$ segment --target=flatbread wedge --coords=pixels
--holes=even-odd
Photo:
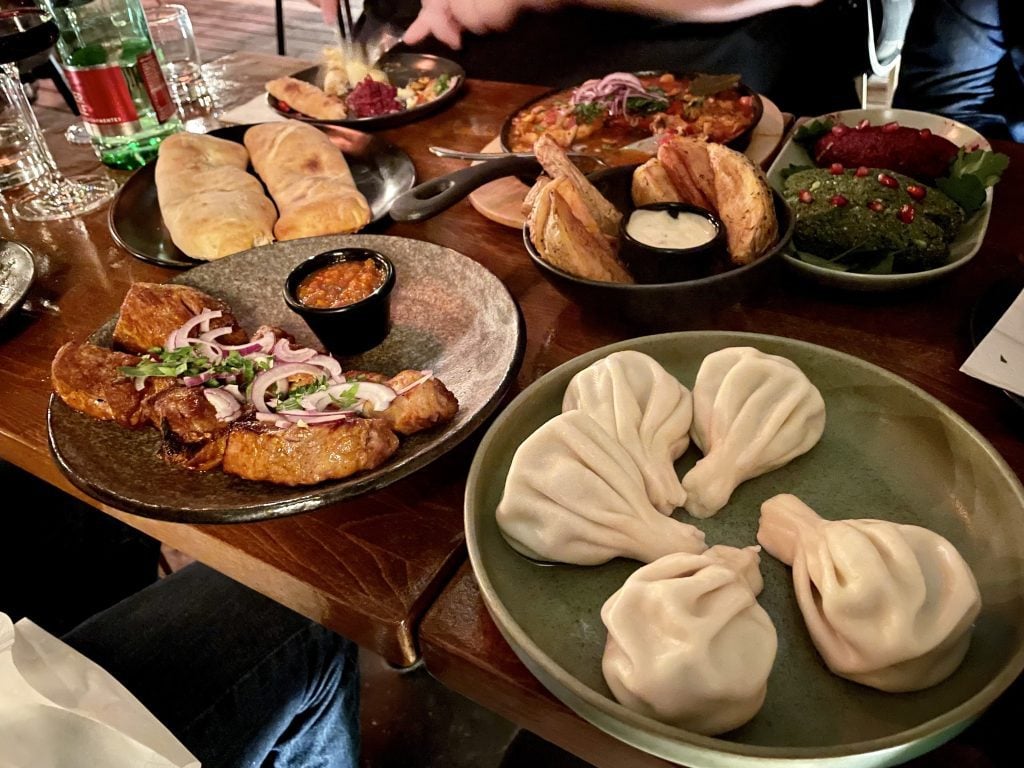
[[[660,161],[656,158],[652,158],[635,170],[632,180],[631,193],[635,206],[642,206],[659,202],[682,202],[681,197],[672,183]]]
[[[573,186],[579,198],[586,206],[601,232],[609,237],[617,237],[621,214],[589,181],[585,176],[568,157],[563,149],[550,136],[542,135],[534,145],[534,151],[545,172],[553,179],[565,179]]]
[[[767,250],[778,237],[778,225],[774,210],[773,196],[761,170],[745,155],[718,144],[707,144],[707,150],[714,173],[715,187],[717,199],[725,202],[719,205],[718,213],[726,229],[728,246],[732,260],[739,264],[749,264]]]

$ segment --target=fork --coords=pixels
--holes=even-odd
[[[428,150],[436,156],[476,161],[512,157],[523,157],[532,158],[536,155],[531,152],[471,152],[436,146],[429,146]],[[569,151],[564,154],[571,158],[586,158],[599,167],[608,167],[607,163],[599,157],[585,153]]]

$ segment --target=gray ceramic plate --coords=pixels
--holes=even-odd
[[[1024,668],[1024,489],[994,448],[950,409],[899,377],[853,357],[810,344],[777,337],[719,332],[691,332],[644,337],[595,350],[551,371],[518,396],[493,424],[480,446],[470,472],[466,497],[466,527],[470,557],[488,609],[517,655],[551,692],[594,725],[650,753],[697,768],[779,765],[790,760],[814,761],[814,766],[884,766],[906,761],[954,736],[1000,694]],[[613,700],[599,669],[606,634],[598,613],[603,602],[639,564],[620,559],[599,567],[541,566],[518,556],[503,540],[493,517],[514,451],[533,430],[559,412],[563,392],[573,374],[614,350],[631,348],[650,354],[689,387],[705,354],[734,345],[750,345],[794,360],[823,392],[829,420],[822,441],[812,451],[783,468],[745,483],[716,517],[695,523],[706,532],[708,543],[754,544],[760,502],[779,492],[793,492],[827,518],[874,517],[927,526],[954,542],[973,568],[985,601],[966,661],[949,679],[931,689],[911,694],[885,694],[835,677],[824,667],[809,640],[794,599],[788,569],[766,555],[761,562],[766,585],[760,601],[776,624],[780,642],[764,708],[748,725],[721,737],[710,738],[667,726],[629,711]],[[680,475],[696,462],[698,451],[692,447],[677,464]]]
[[[126,180],[109,208],[108,222],[114,241],[140,259],[166,267],[185,269],[204,263],[186,256],[174,243],[161,217],[155,181],[155,160],[136,171]],[[324,128],[325,133],[344,154],[357,187],[366,198],[371,210],[371,223],[379,221],[387,215],[394,200],[415,185],[415,169],[411,159],[404,151],[380,138],[347,129]],[[238,125],[220,128],[210,132],[213,136],[241,143],[250,125]]]
[[[355,235],[304,239],[257,248],[197,267],[175,279],[227,300],[242,324],[252,332],[261,322],[285,328],[306,344],[317,343],[305,324],[283,302],[284,277],[301,260],[328,249],[353,245],[378,250],[394,261],[398,280],[392,299],[392,332],[380,346],[343,362],[347,367],[393,373],[406,368],[432,369],[456,395],[461,406],[452,424],[403,439],[396,454],[380,468],[342,480],[298,488],[246,481],[217,471],[194,472],[165,464],[157,455],[160,438],[156,429],[131,430],[83,415],[51,395],[48,417],[50,446],[61,469],[83,491],[112,506],[147,517],[194,523],[228,523],[273,518],[304,511],[385,486],[413,472],[452,449],[482,423],[497,406],[519,366],[524,338],[519,309],[501,282],[485,268],[457,252],[428,243],[388,236]],[[96,343],[109,344],[114,322],[113,317],[90,338]]]
[[[35,270],[33,258],[28,248],[20,243],[0,238],[0,322],[22,302],[34,278]]]

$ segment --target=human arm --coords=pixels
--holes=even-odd
[[[788,6],[808,6],[816,4],[822,0],[423,0],[421,12],[406,32],[403,41],[412,46],[432,36],[452,48],[460,48],[462,31],[481,34],[507,29],[519,14],[525,11],[549,11],[574,5],[606,10],[636,13],[677,21],[706,22],[727,22]]]

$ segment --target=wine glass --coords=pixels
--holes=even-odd
[[[14,106],[25,126],[28,141],[33,147],[44,168],[43,174],[29,184],[30,194],[15,201],[13,205],[14,215],[26,220],[37,221],[62,219],[81,215],[98,208],[108,201],[116,191],[117,185],[113,180],[96,175],[67,178],[59,170],[22,87],[16,62],[53,47],[58,37],[58,29],[49,14],[35,6],[0,9],[0,86],[7,101]]]

